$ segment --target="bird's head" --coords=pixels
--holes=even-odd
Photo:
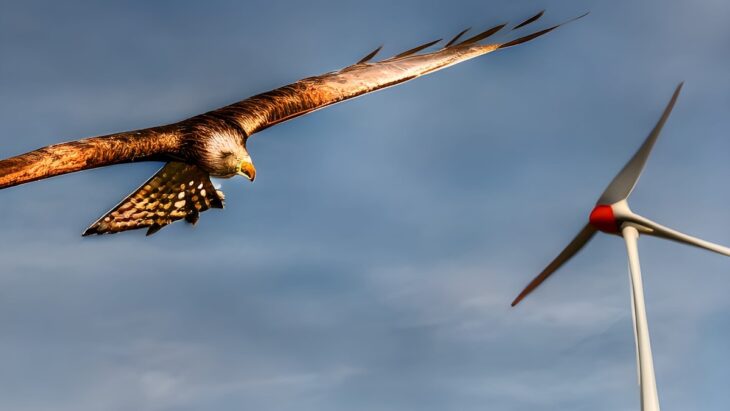
[[[246,177],[249,181],[254,182],[256,174],[256,170],[252,161],[249,154],[242,159],[237,167],[237,174]]]
[[[238,175],[245,177],[250,181],[254,181],[256,174],[256,170],[246,146],[246,139],[244,134],[236,130],[228,129],[218,129],[210,132],[202,142],[201,161],[205,168],[209,171],[212,176],[217,177],[229,178]]]
[[[242,176],[253,182],[256,175],[256,169],[248,152],[244,146],[240,147],[234,147],[222,150],[217,153],[218,159],[215,169],[215,175],[221,177],[232,177],[238,175]]]

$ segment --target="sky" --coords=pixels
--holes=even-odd
[[[514,310],[508,303],[581,229],[597,197],[653,127],[677,83],[687,82],[631,200],[633,210],[663,224],[721,244],[729,245],[730,105],[730,3],[723,0],[677,1],[347,1],[67,2],[2,0],[0,19],[0,158],[8,157],[56,142],[173,122],[303,78],[347,66],[383,43],[386,56],[434,39],[449,37],[466,27],[486,28],[548,10],[536,29],[591,11],[590,15],[528,44],[484,56],[452,68],[267,129],[247,142],[259,174],[253,185],[242,178],[218,181],[227,197],[226,210],[205,212],[195,228],[178,222],[147,238],[142,231],[82,239],[80,232],[161,167],[155,163],[122,165],[62,176],[1,191],[0,199],[0,409],[17,411],[176,410],[527,410],[637,410],[638,399],[625,248],[620,238],[602,235]],[[663,410],[727,410],[730,374],[730,258],[650,237],[639,240],[659,393]]]

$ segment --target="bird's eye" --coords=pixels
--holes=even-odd
[[[221,158],[225,159],[233,155],[233,153],[229,151],[224,151],[220,153]]]

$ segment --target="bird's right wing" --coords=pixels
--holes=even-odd
[[[417,53],[438,42],[429,42],[392,57],[376,62],[372,62],[380,47],[356,63],[341,70],[303,79],[291,84],[244,100],[208,113],[238,123],[249,136],[268,127],[343,101],[405,82],[436,71],[491,52],[523,43],[541,36],[561,26],[560,24],[508,41],[481,44],[480,42],[502,30],[507,24],[501,24],[464,40],[458,41],[467,30],[461,32],[438,51],[422,54]],[[514,28],[521,28],[536,21],[543,13],[541,12],[519,24]]]
[[[115,233],[133,229],[148,228],[147,235],[153,234],[166,225],[183,218],[190,223],[196,223],[200,213],[211,208],[223,208],[223,193],[215,189],[210,180],[209,174],[196,166],[179,162],[169,162],[150,179],[111,210],[90,226],[82,235]]]

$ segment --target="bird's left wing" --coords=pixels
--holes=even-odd
[[[566,22],[509,41],[484,44],[480,42],[502,30],[507,24],[501,24],[465,40],[459,41],[466,31],[462,31],[443,48],[437,51],[425,54],[416,54],[438,42],[430,42],[387,59],[376,62],[371,62],[379,50],[377,49],[356,63],[341,70],[303,79],[291,84],[247,99],[209,113],[235,121],[246,131],[249,136],[268,127],[351,98],[396,85],[490,52],[529,41],[556,29]],[[541,12],[519,24],[513,29],[520,28],[532,23],[542,16]]]
[[[196,166],[179,162],[169,162],[150,179],[87,229],[82,235],[115,233],[133,229],[148,228],[147,235],[153,234],[166,225],[183,218],[190,223],[196,223],[200,213],[211,208],[223,208],[223,194],[214,188],[210,180],[209,174]]]

